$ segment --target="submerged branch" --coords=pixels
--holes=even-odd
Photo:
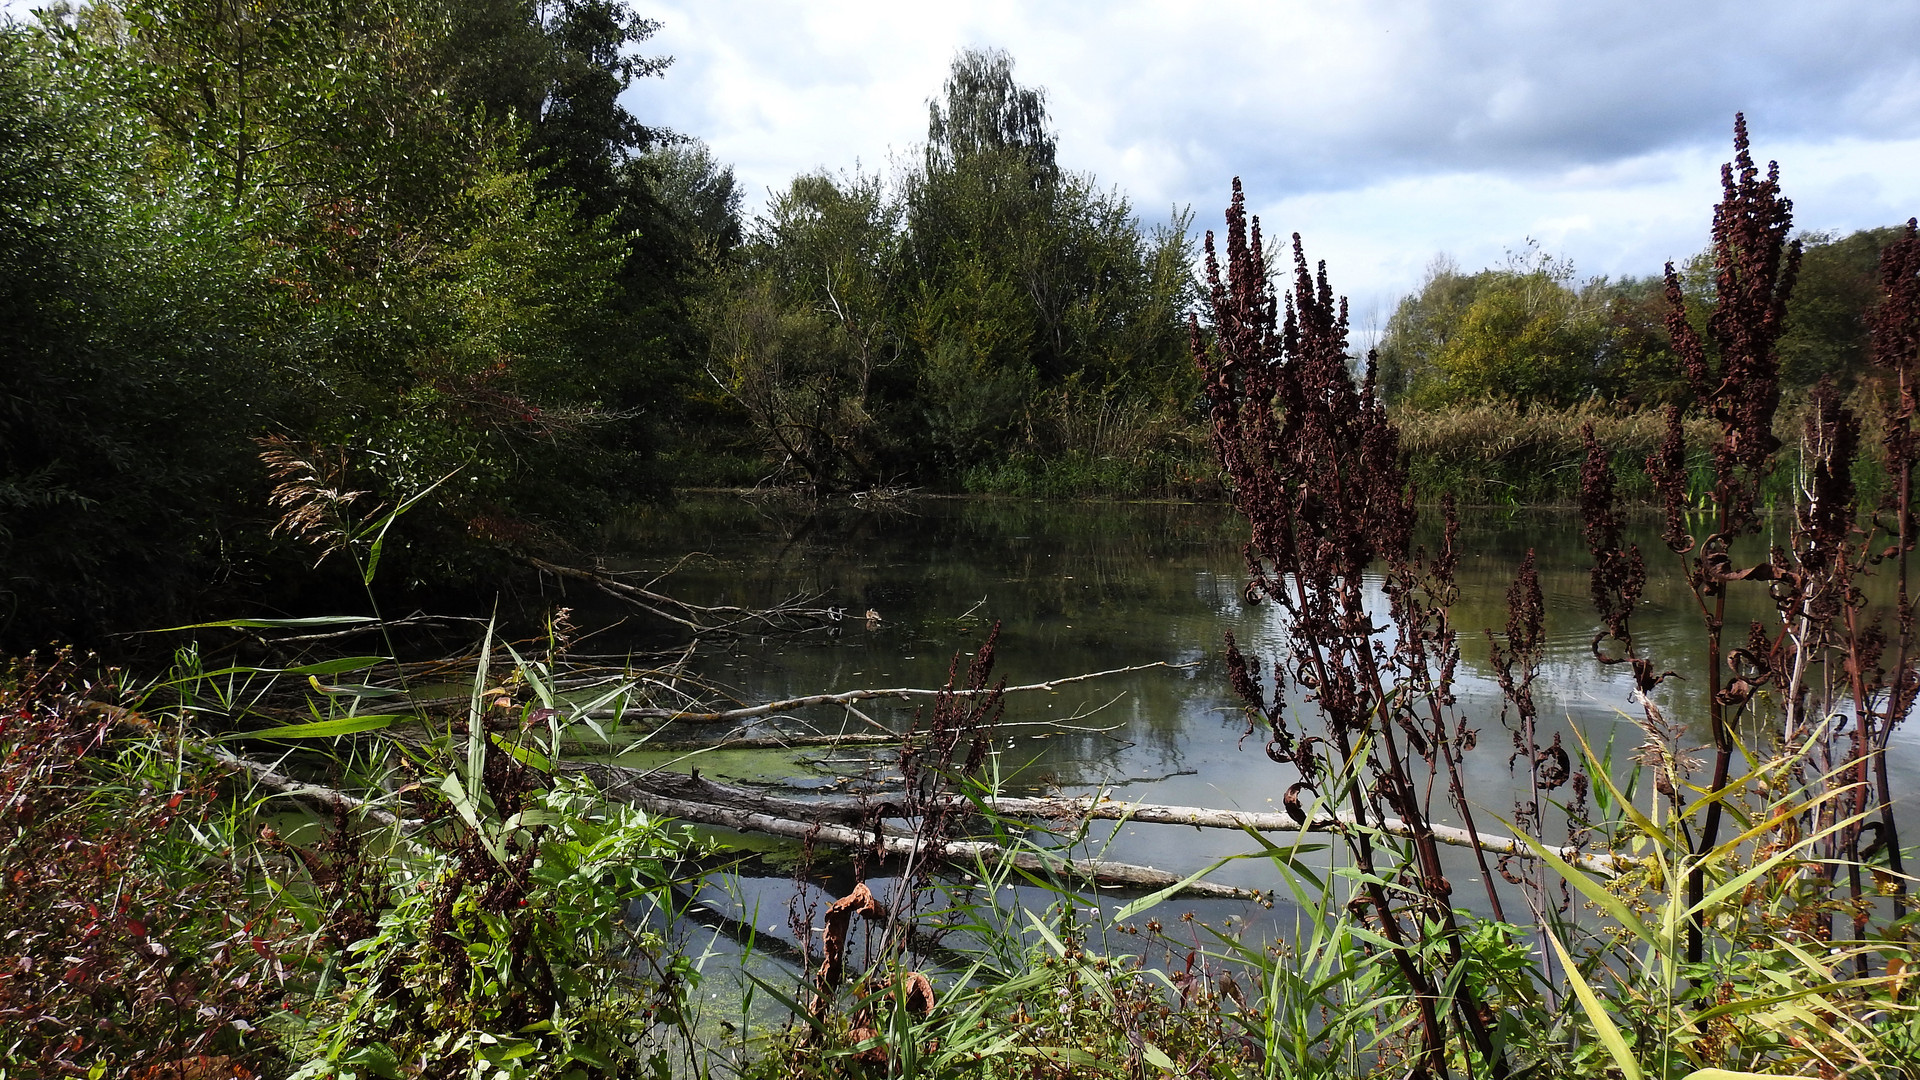
[[[404,819],[375,805],[370,801],[340,790],[300,781],[280,771],[273,765],[237,755],[219,746],[187,742],[187,750],[194,756],[224,768],[250,776],[254,782],[294,798],[336,810],[361,813],[380,825],[397,826],[404,832],[411,832],[423,823],[417,819]]]
[[[564,762],[562,769],[588,774],[607,796],[645,805],[649,799],[664,799],[687,805],[707,805],[791,819],[853,823],[906,816],[903,794],[885,793],[863,796],[829,796],[806,799],[785,798],[684,773],[642,770],[598,763]],[[978,802],[981,807],[1008,818],[1056,821],[1111,820],[1269,833],[1345,832],[1357,827],[1345,814],[1322,815],[1302,821],[1285,814],[1223,810],[1203,807],[1126,802],[1096,797],[1060,798],[985,797]],[[1579,868],[1611,876],[1639,866],[1641,862],[1631,856],[1591,853],[1568,846],[1550,850],[1558,857]],[[1516,838],[1480,833],[1477,846],[1489,852],[1531,859],[1535,854]],[[1436,841],[1454,846],[1475,847],[1474,838],[1465,829],[1426,823]],[[1374,828],[1392,835],[1412,838],[1412,826],[1391,817]],[[971,802],[954,797],[954,804]]]
[[[738,635],[792,631],[840,622],[846,615],[842,609],[834,607],[812,607],[795,600],[765,610],[727,605],[713,606],[697,605],[631,583],[607,573],[570,567],[531,557],[526,561],[537,570],[566,579],[587,582],[612,597],[664,620],[684,627],[699,635],[716,633]]]
[[[718,739],[658,739],[650,735],[626,739],[606,738],[601,739],[563,738],[559,744],[563,752],[582,751],[598,754],[608,754],[651,751],[700,753],[704,751],[860,747],[899,747],[906,742],[921,742],[931,737],[931,733],[923,730],[899,732],[883,729],[873,733],[834,733],[820,732],[778,733],[764,736],[734,735]],[[1120,725],[1093,727],[1072,725],[1057,721],[1001,722],[995,730],[1043,728],[1049,733],[1067,732],[1111,737]],[[1037,740],[1045,735],[1031,735]]]
[[[907,700],[945,695],[962,698],[997,692],[988,690],[905,688],[858,690],[806,696],[725,710],[704,712],[656,707],[596,710],[581,715],[586,718],[656,719],[697,723],[721,723],[754,718],[805,707],[823,705],[847,705],[860,701],[889,698]],[[1000,693],[1051,691],[1060,686],[1117,675],[1155,669],[1183,670],[1197,666],[1197,662],[1181,664],[1157,661],[1149,663],[1060,678],[1037,683],[1005,687]]]

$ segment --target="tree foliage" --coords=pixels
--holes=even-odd
[[[442,585],[479,572],[500,548],[534,542],[651,490],[646,457],[678,370],[695,354],[685,311],[699,228],[726,236],[727,194],[700,224],[659,196],[664,174],[642,152],[665,139],[619,104],[626,83],[666,65],[631,51],[655,26],[608,0],[465,5],[441,0],[274,0],[247,4],[131,0],[49,10],[36,26],[6,28],[0,91],[0,300],[11,317],[0,330],[5,427],[0,429],[0,636],[95,632],[189,600],[216,584],[284,582],[302,554],[271,538],[257,438],[340,449],[355,485],[389,506],[456,472],[389,548],[403,570],[389,581]],[[254,595],[294,603],[277,584]]]
[[[1565,405],[1592,397],[1638,405],[1682,401],[1692,395],[1684,368],[1672,348],[1666,324],[1668,306],[1664,281],[1656,276],[1575,280],[1572,266],[1529,247],[1502,267],[1467,275],[1444,258],[1434,261],[1418,291],[1402,299],[1390,321],[1379,351],[1380,386],[1390,400],[1435,407],[1486,399]],[[1783,387],[1804,391],[1826,376],[1845,386],[1869,374],[1867,320],[1876,298],[1879,253],[1899,234],[1894,227],[1858,231],[1844,237],[1817,233],[1804,236],[1799,285],[1787,305],[1778,349]],[[1698,255],[1684,262],[1677,276],[1691,321],[1704,333],[1719,292],[1709,259]]]
[[[1435,263],[1419,296],[1404,300],[1390,320],[1382,347],[1383,385],[1391,392],[1429,405],[1496,397],[1567,404],[1591,392],[1604,329],[1594,297],[1572,287],[1572,264],[1548,256],[1530,242],[1524,251],[1510,254],[1507,267],[1464,276],[1447,263]]]
[[[1042,91],[1018,84],[1005,53],[968,51],[956,57],[942,95],[929,102],[929,136],[921,164],[890,185],[877,176],[814,174],[798,178],[755,225],[728,284],[707,309],[715,378],[752,420],[778,466],[819,487],[860,486],[901,480],[954,482],[971,467],[1006,456],[1010,443],[1035,441],[1052,422],[1051,397],[1067,393],[1078,409],[1125,401],[1175,413],[1191,402],[1196,385],[1184,351],[1183,316],[1193,294],[1185,217],[1158,231],[1144,230],[1126,199],[1060,167]]]

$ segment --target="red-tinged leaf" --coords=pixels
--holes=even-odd
[[[128,931],[133,937],[144,940],[147,936],[147,928],[142,920],[135,918],[128,921]]]

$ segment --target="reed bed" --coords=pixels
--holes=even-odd
[[[1664,409],[1630,409],[1593,399],[1568,408],[1490,400],[1435,409],[1400,407],[1391,412],[1416,485],[1428,497],[1450,492],[1461,505],[1570,504],[1578,502],[1581,468],[1585,458],[1584,427],[1591,425],[1597,438],[1612,451],[1614,471],[1623,497],[1650,502],[1657,496],[1643,464],[1661,445],[1667,429]],[[1715,429],[1711,421],[1695,417],[1685,422],[1688,461],[1704,468]]]

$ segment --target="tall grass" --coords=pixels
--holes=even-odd
[[[1651,502],[1657,496],[1642,464],[1661,444],[1667,423],[1661,410],[1629,410],[1594,400],[1567,408],[1501,401],[1485,401],[1440,409],[1398,408],[1391,414],[1408,458],[1410,479],[1430,499],[1449,492],[1462,505],[1575,504],[1579,499],[1581,467],[1585,459],[1583,429],[1591,424],[1599,441],[1610,448],[1623,497]],[[1704,473],[1713,432],[1710,422],[1696,418],[1686,423],[1687,457],[1691,466]]]
[[[1666,415],[1661,409],[1631,409],[1594,399],[1564,408],[1545,404],[1490,400],[1431,409],[1404,405],[1391,411],[1413,483],[1424,499],[1435,501],[1449,493],[1461,506],[1576,505],[1580,494],[1580,472],[1585,459],[1584,431],[1590,424],[1599,442],[1608,449],[1619,496],[1626,501],[1651,505],[1660,499],[1644,464],[1659,449],[1666,433]],[[1763,484],[1762,503],[1783,510],[1794,503],[1799,436],[1811,405],[1810,393],[1786,394],[1772,428],[1793,459]],[[1710,420],[1696,415],[1683,419],[1690,504],[1704,507],[1711,492],[1711,447],[1717,431]],[[1888,389],[1870,381],[1854,390],[1846,404],[1863,420],[1863,442],[1872,446],[1884,435],[1884,417],[1878,403]],[[1891,485],[1878,458],[1866,457],[1856,464],[1856,479],[1863,505],[1875,504]]]
[[[1041,396],[1028,408],[1020,438],[1004,456],[971,467],[960,477],[962,489],[970,493],[1039,498],[1073,498],[1095,496],[1207,497],[1218,493],[1217,470],[1206,449],[1204,429],[1169,405],[1127,397],[1118,390],[1098,392],[1073,385]]]

